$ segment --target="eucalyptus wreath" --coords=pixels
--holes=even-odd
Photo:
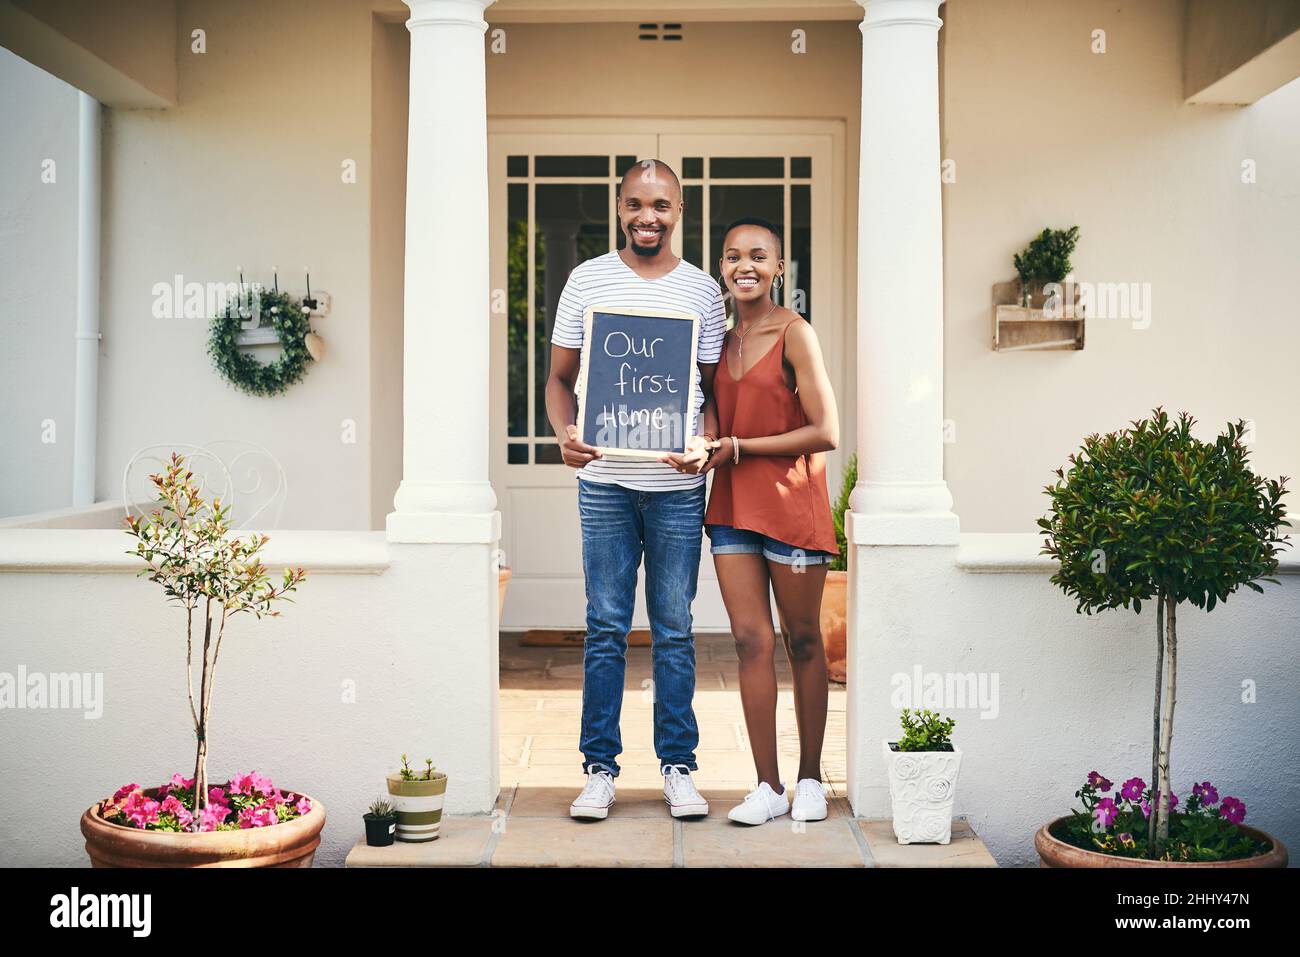
[[[309,320],[301,305],[286,293],[263,290],[258,298],[261,316],[268,316],[283,348],[281,356],[269,364],[260,363],[250,354],[239,349],[236,341],[243,321],[237,313],[214,317],[211,322],[208,350],[218,372],[234,386],[249,394],[265,396],[279,395],[303,377],[308,363],[312,360],[305,343],[305,337],[310,330]]]

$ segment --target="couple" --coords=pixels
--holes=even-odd
[[[633,614],[638,568],[644,554],[646,602],[652,632],[654,742],[664,780],[664,796],[673,817],[706,816],[710,807],[691,780],[699,734],[693,709],[695,666],[691,606],[696,590],[704,523],[737,649],[742,700],[758,785],[728,816],[754,826],[789,813],[794,820],[817,821],[828,816],[819,765],[827,711],[827,677],[820,625],[820,607],[827,564],[837,552],[821,452],[837,447],[837,411],[812,325],[771,298],[784,279],[782,240],[770,223],[746,217],[728,227],[721,243],[719,270],[733,301],[734,327],[727,332],[721,288],[706,273],[671,253],[670,238],[684,211],[679,179],[666,164],[646,159],[623,174],[616,210],[627,247],[585,261],[571,272],[556,310],[545,405],[566,465],[577,469],[587,611],[580,749],[588,781],[570,809],[572,817],[604,819],[614,803],[627,639]],[[586,309],[591,306],[673,310],[699,314],[694,425],[684,451],[651,459],[615,459],[578,440],[576,394]],[[801,756],[793,798],[778,776],[775,716],[777,695],[769,586],[775,595],[786,653],[791,661]],[[705,472],[714,472],[711,496],[705,509]]]

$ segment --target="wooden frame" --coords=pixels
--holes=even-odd
[[[696,414],[695,409],[697,358],[701,320],[699,314],[668,310],[604,307],[598,306],[587,306],[584,313],[583,324],[584,331],[578,382],[578,413],[577,424],[580,441],[588,442],[584,431],[586,420],[587,378],[590,366],[594,313],[635,317],[672,319],[692,322],[692,330],[688,382],[685,398],[685,415],[693,418]],[[626,449],[608,446],[594,446],[605,455],[656,460],[666,451]],[[689,436],[684,428],[683,433],[683,452]]]

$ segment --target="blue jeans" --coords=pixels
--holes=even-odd
[[[761,554],[768,560],[792,566],[801,566],[830,563],[834,556],[825,550],[805,549],[790,545],[780,540],[752,530],[739,529],[723,524],[710,524],[705,527],[711,542],[710,548],[711,554]]]
[[[620,719],[625,680],[626,650],[635,602],[637,570],[645,553],[646,603],[652,637],[654,746],[661,765],[680,764],[696,771],[695,749],[698,744],[698,728],[692,706],[695,684],[695,657],[691,609],[697,588],[705,497],[704,484],[694,489],[652,492],[578,479],[587,611],[580,748],[585,771],[598,764],[617,777],[619,769],[616,759],[621,750]]]

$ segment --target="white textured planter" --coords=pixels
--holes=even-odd
[[[884,740],[882,744],[883,758],[889,779],[894,831],[899,844],[922,843],[949,844],[951,837],[952,810],[962,751],[953,744],[953,751],[898,752],[891,749],[891,742]]]

